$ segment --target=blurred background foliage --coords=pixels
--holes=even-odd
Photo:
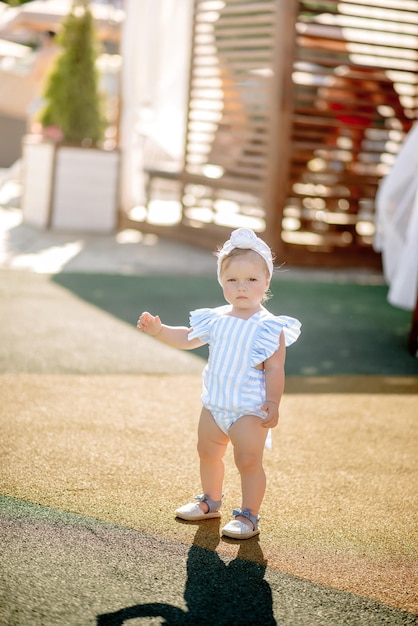
[[[26,3],[33,1],[31,0],[3,0],[5,4],[12,6],[19,6]]]

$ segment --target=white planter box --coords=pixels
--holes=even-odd
[[[22,177],[22,191],[21,206],[24,222],[42,229],[48,228],[50,220],[51,201],[53,178],[55,151],[55,146],[51,143],[33,143],[24,139],[23,143],[22,164],[23,162]]]
[[[29,136],[23,142],[23,171],[22,214],[25,222],[40,228],[51,228],[58,231],[74,231],[98,233],[108,233],[114,231],[117,226],[118,213],[119,171],[120,153],[116,151],[103,151],[98,149],[63,146],[48,142],[35,141]]]

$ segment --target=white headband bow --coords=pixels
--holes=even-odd
[[[231,233],[230,239],[225,242],[218,254],[217,271],[218,280],[220,283],[220,276],[223,259],[236,248],[253,250],[259,254],[265,261],[271,278],[273,273],[273,262],[272,253],[268,245],[253,232],[252,230],[244,228],[239,228]]]

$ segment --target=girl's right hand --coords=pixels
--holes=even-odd
[[[156,335],[161,331],[162,325],[161,321],[158,315],[156,316],[151,315],[149,312],[143,312],[140,316],[137,322],[137,329],[146,333],[152,336]]]

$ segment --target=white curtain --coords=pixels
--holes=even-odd
[[[121,185],[121,208],[126,211],[143,202],[143,180],[144,149],[153,150],[163,161],[180,162],[182,157],[185,126],[193,2],[189,0],[126,0],[126,15],[122,35],[121,51],[123,59],[121,97],[122,112],[120,129],[122,156]]]
[[[416,307],[418,288],[418,123],[416,123],[409,133],[390,172],[382,181],[376,197],[376,234],[374,246],[377,251],[381,251],[385,278],[389,286],[388,301],[395,306],[412,310]]]

